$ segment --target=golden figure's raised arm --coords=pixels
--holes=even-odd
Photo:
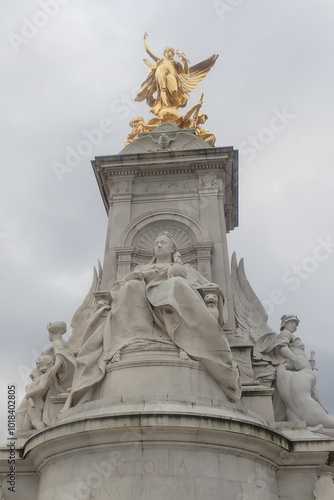
[[[150,57],[156,62],[160,59],[149,49],[147,42],[148,34],[146,31],[143,38],[144,46],[145,50]]]

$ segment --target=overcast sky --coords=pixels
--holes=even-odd
[[[20,400],[36,357],[48,342],[46,325],[49,321],[64,320],[68,322],[88,290],[96,261],[103,258],[107,219],[90,162],[95,156],[118,154],[130,130],[128,123],[135,116],[149,117],[146,103],[134,103],[131,98],[147,75],[142,38],[146,30],[150,47],[159,56],[167,44],[184,52],[193,65],[217,52],[220,57],[209,75],[191,95],[190,105],[204,92],[203,110],[210,116],[206,126],[217,134],[217,146],[232,146],[239,149],[239,226],[228,236],[229,250],[244,258],[249,281],[268,309],[270,326],[278,331],[280,317],[287,312],[297,314],[301,320],[298,333],[305,343],[307,352],[316,351],[318,390],[334,415],[334,331],[333,327],[334,269],[334,236],[333,219],[334,165],[333,132],[334,98],[333,30],[334,6],[332,0],[239,0],[213,1],[193,0],[92,1],[84,0],[3,0],[0,6],[1,32],[1,143],[0,204],[1,314],[2,322],[0,380],[2,441],[5,437],[6,394],[7,384],[17,383]],[[99,144],[92,144],[86,155],[77,155],[75,165],[66,163],[66,152],[76,151],[89,132],[99,127],[105,118],[112,122]],[[67,171],[60,174],[60,164],[67,166]]]

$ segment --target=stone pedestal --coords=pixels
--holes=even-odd
[[[3,482],[0,500],[111,500],[212,500],[314,500],[313,490],[318,476],[333,470],[334,439],[310,432],[303,423],[274,423],[270,372],[258,363],[254,374],[252,359],[253,344],[249,332],[242,337],[237,333],[232,292],[226,234],[238,224],[238,154],[233,148],[211,148],[191,131],[181,131],[174,124],[163,123],[153,133],[143,134],[118,155],[96,158],[93,167],[109,219],[101,287],[94,296],[98,299],[110,298],[109,291],[116,279],[120,280],[138,264],[150,262],[154,238],[163,230],[173,234],[184,263],[193,266],[208,280],[218,284],[210,290],[222,290],[224,305],[218,313],[234,357],[238,364],[243,388],[241,401],[236,404],[229,403],[220,386],[207,372],[201,362],[190,359],[161,331],[149,332],[112,354],[103,367],[103,379],[93,386],[91,400],[59,413],[67,394],[53,398],[56,419],[55,424],[43,430],[20,433],[14,438],[15,454],[15,490],[10,491],[6,480],[9,469],[7,446],[0,448],[0,472]],[[167,141],[159,141],[161,133],[167,136]]]
[[[241,402],[243,406],[257,413],[265,418],[268,422],[273,423],[275,419],[274,418],[273,405],[272,400],[274,389],[259,385],[253,385],[249,386],[245,385],[243,389]]]
[[[325,464],[328,457],[328,449],[334,444],[329,438],[314,436],[303,427],[274,430],[254,413],[232,404],[213,406],[166,402],[159,403],[122,403],[109,405],[101,402],[86,403],[80,413],[76,408],[68,412],[67,419],[48,429],[34,434],[24,444],[21,450],[22,458],[18,460],[18,470],[24,461],[39,475],[39,485],[37,497],[32,473],[20,474],[20,493],[5,493],[5,500],[69,500],[84,499],[165,500],[222,499],[240,500],[264,498],[270,500],[314,500],[313,490],[321,462]]]
[[[172,344],[148,343],[143,345],[139,344],[127,347],[121,350],[121,360],[108,364],[107,371],[98,396],[99,400],[118,402],[151,402],[157,399],[161,401],[180,401],[195,404],[202,400],[216,400],[222,403],[227,401],[225,394],[216,382],[198,361],[179,358],[186,353],[182,353]]]

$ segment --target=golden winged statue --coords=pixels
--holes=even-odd
[[[219,56],[214,54],[207,59],[193,66],[189,67],[187,58],[181,51],[177,50],[176,53],[180,59],[181,63],[174,60],[175,53],[174,49],[167,46],[161,59],[153,53],[148,46],[147,41],[147,31],[144,36],[144,46],[147,53],[154,61],[153,63],[146,59],[144,60],[150,72],[148,76],[141,86],[140,90],[135,99],[137,101],[143,101],[145,98],[147,103],[151,108],[151,112],[158,117],[165,120],[169,116],[173,116],[175,120],[181,116],[177,109],[185,107],[189,99],[189,92],[193,91],[196,87],[205,77]]]

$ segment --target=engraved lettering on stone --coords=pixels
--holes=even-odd
[[[166,182],[161,182],[153,181],[148,184],[134,184],[133,191],[135,194],[154,193],[177,192],[193,190],[196,188],[196,181],[192,179],[188,181],[177,181],[169,182],[167,185]]]
[[[119,460],[113,463],[110,463],[106,470],[104,462],[99,469],[104,477],[114,477],[137,476],[167,476],[172,475],[185,476],[189,476],[189,473],[186,464],[184,460],[179,461],[158,459],[156,460]]]
[[[132,486],[130,490],[131,496],[137,498],[156,498],[169,497],[173,496],[179,500],[185,498],[189,499],[198,498],[208,499],[209,498],[222,498],[217,495],[217,491],[215,487],[205,486],[181,485],[159,484],[147,486]]]

